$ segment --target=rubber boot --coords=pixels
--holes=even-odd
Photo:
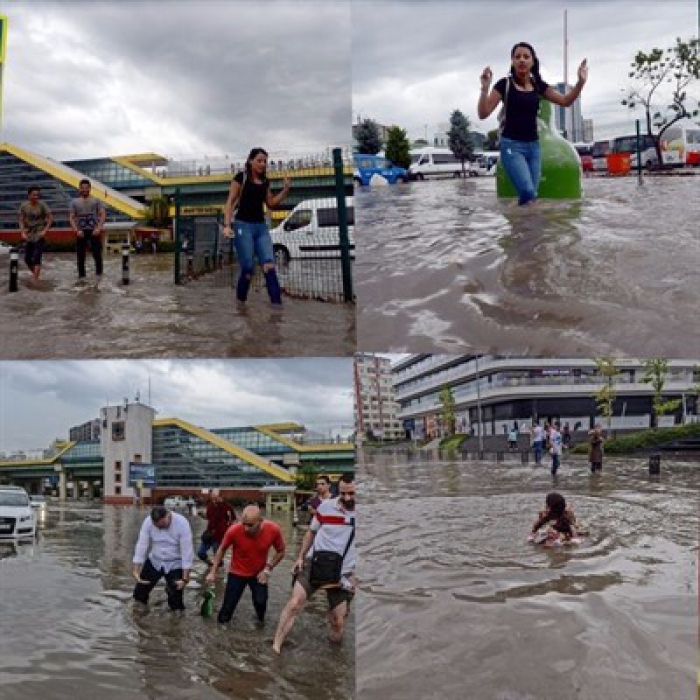
[[[264,273],[268,292],[272,305],[280,306],[282,305],[281,290],[275,268],[273,268]]]

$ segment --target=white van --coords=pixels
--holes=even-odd
[[[306,258],[341,258],[339,235],[337,202],[331,198],[306,200],[298,203],[280,225],[271,231],[275,259],[278,264],[286,264],[291,259]],[[354,258],[354,197],[348,197],[346,201],[349,234],[350,254]]]
[[[461,160],[455,157],[451,150],[442,148],[428,147],[411,151],[411,164],[409,168],[409,178],[413,180],[422,180],[432,177],[461,177],[463,173]],[[467,175],[479,175],[476,165],[466,161],[464,165],[464,170]]]
[[[36,533],[36,518],[26,490],[20,487],[12,486],[0,486],[0,540],[5,539],[17,540],[24,538],[34,538]]]

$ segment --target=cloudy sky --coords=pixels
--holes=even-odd
[[[98,417],[101,406],[121,403],[126,396],[132,401],[139,390],[142,402],[148,402],[148,378],[151,378],[151,405],[158,410],[158,417],[178,417],[208,428],[289,421],[296,421],[321,432],[337,434],[339,428],[351,429],[353,421],[352,359],[314,358],[311,359],[184,361],[100,361],[0,362],[0,452],[16,449],[34,449],[48,446],[54,438],[67,438],[70,427]]]
[[[496,112],[485,122],[478,121],[476,110],[480,86],[479,75],[488,64],[494,72],[494,83],[510,69],[510,48],[520,40],[532,44],[539,55],[543,79],[551,84],[563,80],[563,10],[568,7],[569,83],[576,82],[576,70],[583,57],[588,59],[590,77],[582,96],[582,117],[594,119],[594,139],[609,138],[634,129],[634,120],[643,116],[619,104],[624,90],[629,86],[629,65],[638,51],[674,46],[676,37],[687,39],[698,34],[697,0],[614,0],[581,2],[554,0],[511,2],[395,2],[390,0],[372,5],[360,0],[353,9],[353,118],[370,118],[387,125],[396,124],[407,130],[410,138],[424,138],[427,123],[429,140],[439,124],[448,122],[452,110],[459,109],[469,117],[473,127],[484,133],[497,127]]]
[[[254,146],[262,145],[275,154],[316,153],[328,146],[349,144],[351,115],[349,3],[345,2],[254,2],[223,0],[196,0],[17,2],[2,0],[0,12],[9,18],[8,46],[4,74],[3,139],[59,160],[154,151],[172,157],[227,156],[240,159]]]

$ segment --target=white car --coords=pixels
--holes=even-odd
[[[185,509],[196,505],[196,503],[194,499],[190,497],[176,496],[168,496],[164,501],[164,506],[167,508],[181,508]]]
[[[275,259],[278,264],[287,264],[290,259],[333,258],[340,259],[341,255],[340,247],[337,203],[334,198],[305,200],[299,203],[283,221],[280,225],[271,231]],[[354,198],[350,197],[346,199],[350,256],[354,258]]]
[[[12,486],[0,486],[0,540],[16,540],[26,538],[34,538],[36,534],[36,517],[26,490],[20,487]]]
[[[1,241],[0,242],[0,255],[4,255],[9,254],[13,247]]]

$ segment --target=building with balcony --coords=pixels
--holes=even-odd
[[[522,358],[487,356],[412,355],[392,366],[393,381],[399,408],[398,417],[408,435],[416,440],[444,435],[439,394],[445,385],[450,388],[455,399],[457,432],[477,434],[502,435],[516,423],[521,432],[535,420],[568,422],[572,431],[587,431],[597,422],[606,423],[597,408],[594,395],[605,383],[593,360],[561,358]],[[621,359],[615,362],[619,372],[614,381],[615,399],[611,427],[616,430],[649,428],[652,420],[652,387],[642,381],[645,372],[643,360]],[[659,418],[659,426],[698,421],[698,401],[696,388],[700,377],[699,360],[670,360],[664,396],[682,400],[678,411]]]
[[[395,400],[390,359],[372,354],[358,353],[355,357],[355,394],[354,407],[356,418],[357,438],[359,442],[368,437],[381,440],[395,440],[404,436],[404,430],[397,416],[399,406]]]
[[[69,440],[76,442],[85,442],[100,441],[100,423],[99,419],[93,419],[95,420],[88,421],[78,426],[75,426],[69,429]]]

